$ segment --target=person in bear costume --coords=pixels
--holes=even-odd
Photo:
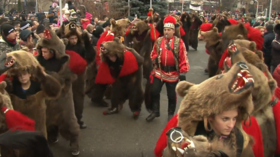
[[[96,53],[95,60],[94,64],[89,65],[89,69],[95,74],[91,74],[92,77],[87,80],[88,81],[86,89],[86,93],[91,99],[92,104],[98,106],[107,107],[108,103],[103,100],[106,91],[106,89],[108,93],[106,97],[110,97],[111,89],[112,89],[110,84],[108,87],[108,84],[101,86],[94,83],[96,78],[97,72],[101,63],[100,48],[101,44],[104,42],[111,41],[116,37],[124,37],[125,33],[125,31],[129,25],[129,23],[127,19],[123,19],[117,20],[117,21],[113,19],[110,20],[111,26],[109,31],[105,31],[100,37],[97,43],[96,48]]]
[[[204,136],[211,142],[209,147],[202,144],[204,140],[197,144],[192,146],[192,142],[190,140],[189,144],[183,144],[179,147],[175,147],[175,152],[182,150],[182,155],[191,152],[191,149],[196,149],[195,154],[196,154],[203,150],[209,150],[208,154],[212,151],[218,151],[209,149],[211,147],[211,143],[215,138],[225,145],[229,145],[234,152],[234,156],[245,157],[250,156],[254,156],[252,149],[252,140],[245,132],[242,127],[242,123],[248,119],[248,115],[253,111],[254,107],[251,97],[253,85],[253,81],[252,77],[247,69],[247,64],[244,62],[238,62],[232,66],[232,68],[226,73],[208,79],[197,85],[184,81],[179,82],[176,88],[177,93],[183,98],[180,107],[178,111],[177,124],[188,136],[192,136],[194,138],[198,138],[195,136]],[[164,151],[173,151],[172,144],[168,144],[168,148]],[[243,81],[243,77],[249,79],[246,83]],[[217,89],[215,90],[209,90],[205,91],[206,87],[208,89]],[[219,123],[219,117],[223,122]],[[235,77],[239,75],[242,75],[242,77]],[[236,82],[239,86],[234,86]],[[220,82],[224,82],[221,86]],[[219,150],[223,151],[224,149]]]
[[[131,47],[142,56],[144,57],[143,74],[145,79],[149,79],[150,72],[152,71],[152,63],[150,59],[150,52],[152,51],[153,43],[159,36],[159,34],[152,24],[148,23],[148,21],[139,20],[135,20],[127,30],[124,44],[129,47]]]
[[[263,144],[262,142],[264,152],[264,156],[272,156],[280,154],[280,127],[279,129],[280,123],[280,117],[279,113],[280,109],[280,102],[274,96],[274,91],[276,86],[276,82],[271,75],[263,60],[258,62],[259,63],[254,65],[249,63],[248,66],[254,79],[254,86],[252,95],[252,99],[254,104],[254,110],[252,114],[256,119],[261,130],[261,134],[263,139]],[[239,59],[243,57],[242,53],[243,49],[238,49],[237,45],[234,45],[235,49],[227,49],[230,56],[230,60],[232,64],[236,63]],[[229,67],[224,66],[224,69],[228,69]],[[250,52],[253,54],[255,52]],[[248,63],[247,59],[246,60]]]
[[[23,51],[14,51],[7,54],[7,60],[13,63],[12,67],[7,71],[7,75],[11,79],[5,79],[8,85],[7,90],[10,96],[12,104],[13,104],[14,110],[18,111],[24,114],[36,122],[36,127],[35,125],[36,130],[42,132],[47,140],[46,117],[46,108],[45,99],[54,99],[58,97],[61,91],[61,85],[56,79],[49,75],[45,73],[41,66],[33,55],[33,54]],[[23,92],[22,88],[23,82],[26,84],[30,84],[30,86]]]
[[[63,40],[66,46],[66,50],[73,51],[79,55],[81,61],[85,64],[80,64],[79,66],[83,67],[78,71],[74,73],[77,75],[77,79],[73,82],[72,87],[74,101],[75,113],[76,116],[81,129],[85,129],[87,127],[85,123],[82,121],[84,105],[84,101],[85,93],[84,95],[85,88],[84,90],[86,77],[85,75],[86,71],[87,63],[89,64],[94,61],[93,60],[95,56],[95,52],[89,41],[88,35],[84,32],[82,32],[82,34],[79,33],[80,31],[76,24],[72,22],[70,22],[64,26],[64,33]]]
[[[73,81],[78,77],[72,72],[80,68],[80,67],[76,65],[78,56],[72,51],[65,51],[65,46],[62,40],[60,40],[56,34],[50,29],[46,29],[44,33],[44,37],[38,41],[37,46],[38,53],[36,57],[39,63],[44,67],[45,71],[54,77],[59,81],[62,86],[62,90],[61,94],[57,99],[51,100],[46,100],[47,110],[46,112],[47,118],[46,122],[48,134],[48,140],[53,143],[58,141],[58,134],[59,132],[64,139],[70,140],[70,144],[72,155],[79,155],[79,137],[80,129],[75,114],[73,98],[72,85]]]
[[[98,70],[95,81],[95,85],[103,85],[112,84],[111,106],[108,110],[103,112],[104,115],[114,114],[119,112],[119,104],[122,108],[123,103],[128,99],[130,108],[133,113],[133,116],[136,120],[140,114],[142,102],[143,104],[144,95],[142,87],[142,70],[143,58],[133,49],[126,47],[120,42],[119,38],[115,38],[113,41],[109,41],[101,43],[101,57],[102,61]]]
[[[8,76],[11,79],[5,79],[8,85],[6,89],[7,89],[13,105],[13,109],[27,116],[35,121],[35,129],[43,134],[47,140],[46,115],[46,108],[45,99],[54,99],[58,97],[61,91],[61,86],[59,82],[54,78],[44,72],[42,68],[36,59],[31,53],[24,51],[16,51],[5,54],[7,62],[11,62],[13,64],[10,64],[11,67],[4,76],[4,77]],[[24,157],[30,155],[30,151],[26,150],[20,150],[20,156]],[[23,86],[28,87],[23,91]]]
[[[45,157],[54,157],[43,134],[40,132],[35,131],[35,121],[31,119],[25,115],[13,109],[11,101],[9,96],[7,92],[6,93],[7,84],[4,80],[7,78],[7,74],[3,74],[6,70],[10,69],[11,65],[15,62],[1,60],[1,63],[6,63],[6,68],[1,67],[0,86],[0,105],[1,109],[0,116],[0,131],[1,135],[0,136],[1,156],[10,157],[16,157],[20,154],[19,150],[28,150],[29,154],[28,155],[40,156]]]

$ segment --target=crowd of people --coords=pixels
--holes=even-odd
[[[80,154],[79,139],[81,128],[86,130],[87,126],[83,120],[83,112],[84,100],[86,95],[90,98],[93,105],[101,107],[110,107],[102,113],[108,115],[115,114],[120,111],[127,100],[134,119],[139,119],[143,102],[150,115],[146,118],[146,122],[152,122],[155,118],[160,117],[160,95],[163,85],[166,85],[168,101],[168,122],[157,143],[155,150],[155,156],[162,157],[184,156],[257,157],[269,157],[280,153],[280,125],[279,108],[280,89],[277,83],[280,79],[280,61],[278,53],[280,49],[280,25],[276,16],[274,22],[261,19],[254,22],[251,17],[241,15],[237,17],[227,12],[216,14],[178,12],[161,16],[151,8],[147,14],[147,19],[136,18],[132,21],[126,18],[114,19],[105,16],[101,21],[90,13],[78,10],[71,1],[67,2],[60,13],[57,9],[59,4],[55,1],[51,6],[48,14],[37,16],[17,14],[2,15],[0,19],[1,28],[0,53],[0,102],[3,112],[0,116],[3,123],[1,129],[14,143],[1,143],[0,135],[1,155],[6,157],[23,156],[33,156],[49,157],[53,156],[46,142],[57,143],[59,135],[69,141],[72,155],[76,156]],[[188,54],[190,47],[197,51],[199,39],[204,40],[206,53],[209,54],[208,64],[205,70],[209,75],[208,79],[197,85],[186,81],[186,74],[190,68]],[[183,98],[176,114],[177,95]],[[143,90],[142,81],[144,77],[147,81]],[[22,130],[18,132],[5,132],[12,129]],[[21,142],[17,136],[25,136]],[[104,97],[110,99],[110,104],[105,101]],[[63,22],[57,18],[61,13]]]

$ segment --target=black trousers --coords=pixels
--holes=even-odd
[[[173,116],[176,108],[176,94],[175,89],[178,82],[170,83],[169,82],[161,81],[162,80],[155,77],[154,77],[153,81],[152,90],[152,98],[153,111],[159,113],[160,99],[160,95],[162,88],[163,84],[165,84],[166,85],[168,101],[168,114]]]
[[[271,55],[268,55],[264,56],[264,62],[267,66],[270,72],[271,69],[272,71],[271,66],[272,56]]]

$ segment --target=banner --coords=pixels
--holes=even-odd
[[[195,6],[190,4],[189,8],[192,10],[198,11],[202,11],[202,9],[203,11],[202,6]]]

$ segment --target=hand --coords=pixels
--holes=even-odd
[[[39,79],[44,79],[45,78],[47,74],[45,72],[42,67],[38,66],[36,68],[36,75],[38,78]]]
[[[186,79],[185,73],[180,73],[179,78],[180,82],[181,81],[187,80]]]

